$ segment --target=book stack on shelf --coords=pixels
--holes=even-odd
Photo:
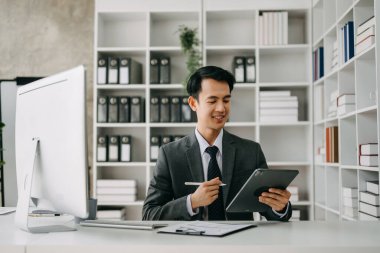
[[[338,90],[336,90],[332,92],[331,91],[329,104],[328,108],[328,112],[327,117],[329,118],[333,118],[337,116],[337,104],[338,94]]]
[[[379,220],[380,218],[379,196],[379,181],[366,181],[366,187],[365,191],[361,192],[360,193],[359,200],[360,198],[359,207],[359,219],[362,220]]]
[[[99,136],[97,143],[97,162],[131,162],[131,154],[132,146],[131,148],[132,140],[132,136],[126,135],[121,136]]]
[[[359,147],[359,165],[361,166],[374,167],[378,166],[378,143],[369,143],[365,144],[360,144]]]
[[[137,123],[144,122],[145,111],[145,107],[144,98],[138,96],[134,97],[124,96],[99,96],[97,100],[97,123],[104,123]]]
[[[331,70],[332,70],[336,69],[339,65],[338,48],[338,42],[336,39],[333,44],[332,54],[331,63]]]
[[[299,190],[298,186],[288,186],[287,189],[291,194],[290,201],[293,202],[298,202],[299,200]]]
[[[291,96],[291,90],[282,90],[280,91],[260,91],[260,122],[298,122],[298,96]]]
[[[96,216],[97,219],[100,219],[105,220],[103,219],[110,220],[124,220],[125,218],[126,210],[125,208],[119,209],[110,208],[110,209],[103,208],[99,210],[98,209]]]
[[[278,11],[276,12],[262,12],[259,16],[260,45],[284,45],[288,44],[288,11]]]
[[[339,116],[343,115],[350,112],[355,111],[356,108],[355,103],[355,94],[342,94],[338,96],[337,101],[337,111]]]
[[[362,52],[366,49],[372,46],[375,42],[375,17],[373,16],[358,26],[357,30],[356,43],[356,54],[358,54]]]
[[[162,57],[160,58],[151,58],[150,63],[150,83],[153,84],[170,84],[171,82],[171,64],[170,57]]]
[[[342,200],[343,206],[343,215],[348,216],[346,217],[356,218],[358,214],[358,189],[356,188],[343,187],[342,189],[342,193],[343,201]]]
[[[349,21],[342,27],[340,33],[339,33],[341,53],[342,64],[346,62],[351,59],[354,55],[354,25],[353,21]]]
[[[236,83],[254,83],[256,80],[256,63],[255,56],[244,57],[240,56],[235,56],[233,62],[233,67],[232,65],[234,75],[235,77]]]
[[[324,48],[322,47],[318,47],[317,49],[313,51],[313,80],[315,81],[323,77],[324,75]]]
[[[300,221],[301,215],[301,211],[302,210],[294,209],[292,211],[292,217],[288,220],[291,221]]]
[[[338,126],[335,126],[331,127],[327,127],[326,130],[326,162],[329,163],[338,163],[339,161],[339,155],[338,136]]]
[[[136,201],[137,193],[137,184],[136,180],[106,179],[97,179],[97,197],[99,205],[121,205],[130,202]]]

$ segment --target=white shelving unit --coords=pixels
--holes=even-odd
[[[140,219],[142,206],[155,164],[150,161],[150,135],[186,135],[194,131],[195,123],[150,123],[149,101],[151,96],[160,95],[186,95],[182,83],[187,74],[184,55],[179,48],[178,27],[183,24],[198,29],[204,65],[216,65],[232,71],[233,56],[256,56],[256,83],[237,83],[232,94],[231,117],[225,128],[232,133],[260,143],[271,168],[290,169],[298,169],[300,174],[293,183],[299,187],[299,202],[292,203],[294,208],[301,210],[302,219],[313,219],[314,215],[313,159],[312,130],[312,100],[311,53],[312,48],[311,29],[311,19],[312,2],[307,0],[256,1],[248,0],[158,0],[97,0],[95,8],[95,58],[94,70],[99,56],[127,56],[143,64],[143,80],[141,84],[123,85],[98,85],[94,75],[94,102],[99,95],[140,96],[145,97],[145,113],[146,123],[94,123],[94,150],[96,150],[97,136],[101,134],[127,134],[132,136],[132,163],[98,163],[94,154],[93,188],[96,189],[96,180],[101,178],[112,179],[136,179],[138,184],[138,201],[122,205],[127,207],[127,219]],[[263,90],[290,90],[293,96],[298,96],[299,105],[299,121],[291,124],[282,122],[262,123],[259,119],[259,93]],[[258,19],[260,12],[282,10],[288,12],[289,28],[287,45],[264,46],[259,44],[259,30]],[[149,83],[150,63],[151,56],[169,56],[171,60],[171,84],[155,85]],[[94,103],[94,115],[98,114]]]
[[[362,23],[370,17],[375,16],[377,34],[380,26],[378,17],[380,13],[379,1],[373,0],[320,0],[313,2],[313,48],[324,46],[324,63],[325,75],[313,83],[314,90],[323,89],[323,103],[321,98],[314,97],[314,110],[323,110],[323,119],[314,119],[314,152],[316,156],[318,147],[325,146],[325,128],[332,126],[338,126],[339,140],[339,163],[330,163],[315,161],[314,166],[315,204],[315,219],[320,220],[357,220],[344,215],[342,187],[357,188],[359,192],[365,190],[365,181],[370,180],[379,180],[379,168],[359,166],[359,144],[379,142],[379,100],[378,88],[380,74],[379,63],[379,41],[376,37],[376,43],[365,51],[356,55],[344,64],[340,62],[337,68],[331,69],[331,55],[334,40],[337,40],[341,27],[349,21],[354,21],[354,36],[356,45],[356,33],[358,25]],[[351,93],[356,94],[356,110],[343,115],[331,118],[326,117],[330,95],[333,90],[338,90],[338,94]],[[342,57],[340,49],[338,47],[339,57]]]

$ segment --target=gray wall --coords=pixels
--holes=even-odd
[[[18,76],[47,76],[76,66],[82,64],[87,68],[87,91],[88,119],[89,161],[91,164],[92,150],[92,114],[93,50],[94,16],[94,0],[0,0],[0,79],[12,79]]]

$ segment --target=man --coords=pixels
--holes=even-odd
[[[235,80],[232,74],[221,68],[213,66],[207,66],[199,69],[190,76],[187,85],[188,99],[191,109],[196,112],[198,121],[194,133],[179,140],[168,144],[161,147],[153,177],[150,184],[143,208],[143,220],[252,220],[252,213],[226,213],[225,209],[255,169],[260,168],[267,168],[266,160],[259,144],[255,142],[237,137],[222,129],[229,117],[231,93]],[[286,190],[270,189],[259,197],[260,201],[272,207],[269,211],[262,213],[268,220],[276,220],[287,221],[291,216],[290,193]],[[204,182],[199,186],[189,186],[184,184],[189,181]]]

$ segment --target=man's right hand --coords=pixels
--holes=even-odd
[[[191,202],[192,208],[193,210],[199,207],[204,206],[208,206],[218,198],[220,184],[222,183],[219,179],[218,177],[213,179],[212,180],[203,182],[191,196]]]

